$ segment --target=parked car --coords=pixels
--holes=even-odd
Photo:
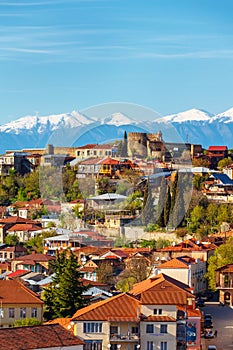
[[[208,330],[204,335],[205,338],[214,338],[214,334],[213,330]]]
[[[205,320],[209,319],[207,320],[212,320],[213,318],[214,317],[210,314],[206,314],[205,313],[204,318]]]
[[[205,304],[204,300],[200,299],[199,298],[196,302],[196,306],[199,307],[203,307]]]
[[[207,329],[213,328],[213,324],[212,320],[204,320],[204,328]]]
[[[217,347],[214,345],[209,345],[207,350],[217,350]]]

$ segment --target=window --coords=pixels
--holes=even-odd
[[[168,342],[161,342],[160,345],[160,350],[168,350],[167,343]]]
[[[87,322],[89,323],[84,323],[83,326],[83,333],[101,333],[102,331],[102,323],[92,322]]]
[[[138,326],[133,326],[132,329],[132,333],[134,334],[138,334]]]
[[[167,333],[167,325],[160,325],[160,333],[165,334],[163,333]]]
[[[85,341],[84,348],[84,350],[102,350],[102,340],[92,340],[88,341]]]
[[[154,328],[153,324],[147,324],[146,327],[146,333],[153,333],[154,332]]]
[[[110,350],[118,350],[117,345],[118,344],[111,344]]]
[[[146,350],[153,350],[153,341],[147,341],[147,345]]]
[[[37,316],[37,308],[32,308],[31,311],[31,316],[32,318],[36,318]]]
[[[154,315],[162,315],[162,309],[154,309]]]
[[[15,316],[15,309],[13,308],[9,308],[9,318],[14,318]]]
[[[26,318],[26,308],[20,308],[20,318]]]
[[[110,334],[113,335],[113,334],[116,335],[118,334],[118,327],[116,326],[110,326]]]

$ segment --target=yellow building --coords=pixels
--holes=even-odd
[[[36,293],[33,292],[29,289],[19,282],[15,280],[0,280],[0,297],[1,295],[0,304],[0,327],[9,327],[13,326],[14,322],[17,320],[28,318],[33,318],[37,319],[42,322],[43,316],[43,301],[39,299]]]

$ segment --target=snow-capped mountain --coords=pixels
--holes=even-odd
[[[222,122],[226,124],[231,123],[233,122],[233,108],[231,108],[226,111],[222,113],[218,114],[212,118],[211,122]]]
[[[102,119],[101,122],[102,124],[106,124],[118,126],[130,124],[138,124],[138,122],[131,118],[120,112],[116,112],[118,113],[115,113]]]
[[[169,123],[175,123],[173,122],[179,123],[197,121],[210,121],[211,119],[214,115],[206,111],[198,109],[191,109],[186,111],[175,114],[170,115],[157,119],[156,121],[160,123],[166,122]]]
[[[71,113],[56,114],[48,116],[26,116],[16,120],[8,123],[0,127],[0,132],[13,133],[18,134],[25,129],[29,131],[35,129],[40,133],[44,133],[43,132],[49,129],[53,131],[61,127],[69,127],[71,128],[89,124],[94,122],[94,120],[76,111],[72,111]]]
[[[47,143],[52,143],[56,146],[79,146],[88,143],[102,143],[123,138],[124,132],[146,132],[155,133],[161,130],[163,135],[163,139],[168,142],[187,142],[199,144],[206,148],[210,145],[226,145],[230,148],[233,148],[233,107],[224,112],[216,115],[200,109],[192,109],[153,120],[138,120],[133,116],[125,114],[119,111],[102,118],[92,118],[77,111],[46,116],[26,116],[1,126],[0,127],[0,153],[5,153],[6,150],[18,150],[26,148],[45,148]]]

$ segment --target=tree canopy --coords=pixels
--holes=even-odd
[[[70,249],[57,254],[55,260],[50,262],[50,267],[53,273],[52,281],[48,287],[44,289],[43,298],[45,304],[45,308],[44,317],[48,320],[61,317],[72,317],[77,310],[85,305],[85,301],[82,295],[87,289],[80,281],[81,274],[78,270],[79,266],[77,260],[75,256]]]
[[[208,267],[206,277],[208,281],[209,288],[212,290],[216,290],[216,269],[223,266],[227,264],[232,264],[233,262],[233,237],[231,237],[225,242],[227,243],[223,244],[216,249],[213,256],[210,257],[208,261]]]

